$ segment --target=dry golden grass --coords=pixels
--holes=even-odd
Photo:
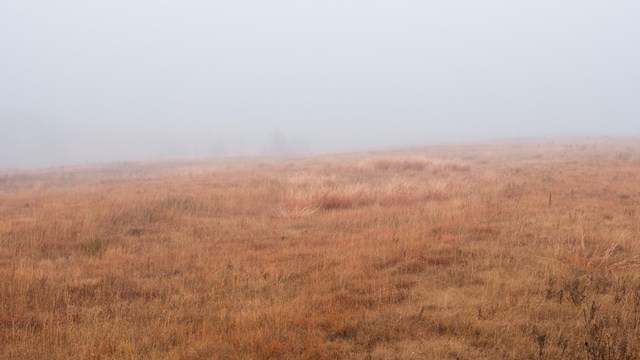
[[[591,139],[585,140],[445,146],[390,153],[349,154],[299,159],[244,159],[174,163],[134,164],[0,174],[0,359],[72,358],[277,359],[638,359],[640,355],[640,141],[629,139]]]

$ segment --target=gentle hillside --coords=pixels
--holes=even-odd
[[[430,147],[410,150],[296,158],[228,159],[134,164],[0,173],[0,359],[69,358],[180,359],[637,359],[640,349],[640,139],[576,139]]]

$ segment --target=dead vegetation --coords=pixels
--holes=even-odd
[[[438,147],[393,154],[359,154],[280,161],[254,160],[250,163],[196,164],[144,167],[71,170],[65,183],[64,171],[0,174],[0,359],[56,358],[302,359],[417,359],[636,359],[640,357],[640,218],[640,143],[635,140],[590,140]]]

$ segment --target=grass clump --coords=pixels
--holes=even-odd
[[[128,229],[126,233],[126,235],[137,237],[141,236],[145,233],[145,229],[140,227],[133,227],[129,229]]]
[[[98,237],[93,237],[84,244],[83,249],[85,254],[90,257],[95,258],[99,258],[103,256],[106,251],[108,245],[107,241],[102,238]]]

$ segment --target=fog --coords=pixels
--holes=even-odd
[[[640,1],[460,1],[292,0],[175,1],[4,0],[0,2],[0,168],[22,168],[180,157],[317,153],[520,137],[561,136],[640,136]]]

